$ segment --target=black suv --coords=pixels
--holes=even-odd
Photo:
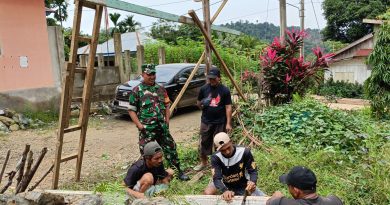
[[[165,64],[156,66],[156,82],[164,86],[167,91],[169,97],[172,103],[174,101],[184,85],[190,75],[196,64],[181,63],[179,64]],[[189,85],[186,91],[179,102],[176,108],[179,108],[196,105],[197,97],[200,89],[206,82],[206,78],[204,74],[205,69],[205,65],[201,64],[198,70]],[[116,91],[115,99],[112,105],[113,112],[127,114],[128,112],[127,110],[129,102],[129,97],[130,91],[142,81],[142,76],[138,76],[137,78],[121,85],[117,86]]]

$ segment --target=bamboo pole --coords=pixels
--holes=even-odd
[[[190,10],[189,13],[190,17],[191,16],[195,23],[200,29],[204,37],[209,44],[211,49],[212,49],[217,58],[220,62],[224,71],[227,75],[238,92],[239,94],[245,102],[247,101],[241,90],[237,84],[234,80],[234,79],[230,72],[225,63],[219,54],[211,40],[208,36],[206,31],[205,30],[202,26],[201,22],[196,14],[194,10]]]

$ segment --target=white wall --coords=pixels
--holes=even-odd
[[[332,75],[334,79],[335,78],[344,76],[345,78],[349,78],[353,79],[353,83],[358,82],[359,84],[363,84],[366,79],[371,75],[371,70],[369,70],[367,65],[365,63],[365,58],[354,58],[352,59],[346,60],[333,63],[332,63],[328,69],[331,72],[325,72],[325,80],[328,80]]]

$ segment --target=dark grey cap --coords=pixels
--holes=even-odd
[[[286,174],[284,174],[279,177],[279,181],[284,184],[293,186],[302,190],[309,190],[316,191],[316,187],[317,181],[316,177],[313,171],[303,166],[295,166]]]
[[[155,141],[150,141],[152,142],[149,142],[144,146],[143,151],[144,152],[143,156],[152,156],[157,153],[160,152],[162,152],[162,149],[160,145]]]

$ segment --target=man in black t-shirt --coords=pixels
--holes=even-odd
[[[231,99],[231,95],[229,89],[225,86],[221,84],[221,80],[220,71],[216,68],[211,68],[207,76],[209,82],[201,88],[198,96],[197,103],[198,107],[202,110],[200,133],[201,136],[199,148],[199,152],[201,163],[194,168],[195,171],[199,171],[206,167],[208,163],[208,156],[212,154],[213,139],[216,134],[220,132],[228,132],[228,133],[232,130],[231,123],[232,114]]]
[[[315,174],[309,169],[305,167],[301,166],[295,166],[286,174],[280,176],[279,179],[280,182],[287,185],[290,194],[292,195],[293,199],[287,198],[279,191],[275,192],[270,199],[267,200],[266,204],[269,205],[342,205],[343,203],[337,196],[331,195],[327,197],[323,197],[319,196],[316,192],[316,188],[317,180]]]
[[[162,184],[168,184],[173,176],[174,172],[172,169],[165,170],[163,163],[163,152],[161,146],[155,141],[151,141],[144,146],[144,150],[143,159],[141,159],[132,164],[132,166],[130,167],[124,180],[124,183],[126,187],[126,192],[131,196],[138,198],[144,198],[145,194],[144,193],[153,188],[155,191],[155,185]]]
[[[236,195],[244,195],[246,191],[248,195],[257,196],[264,196],[265,194],[256,187],[258,175],[255,161],[249,148],[235,146],[230,140],[230,138],[227,133],[221,132],[214,137],[214,143],[217,148],[217,152],[212,155],[211,158],[212,172],[213,182],[208,185],[204,192],[205,195],[214,195],[218,193],[222,194],[222,198],[227,201],[231,201]]]

